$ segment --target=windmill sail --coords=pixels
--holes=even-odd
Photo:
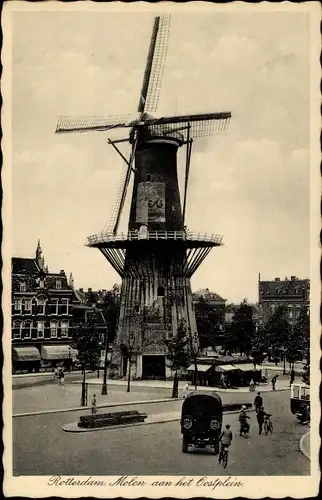
[[[170,24],[170,16],[161,16],[155,18],[148,55],[141,92],[138,109],[139,113],[148,112],[155,112],[158,104],[161,87],[164,68],[166,56]]]
[[[68,116],[64,115],[59,117],[57,122],[56,133],[76,132],[97,131],[104,131],[112,129],[130,126],[129,121],[131,117],[131,113],[125,115],[121,115],[113,116],[115,115],[97,116]]]

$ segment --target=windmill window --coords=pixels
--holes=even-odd
[[[160,297],[164,297],[164,287],[160,286],[158,286],[157,296]]]

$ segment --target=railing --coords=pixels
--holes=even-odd
[[[142,232],[136,231],[130,231],[127,233],[120,233],[115,235],[112,233],[103,233],[92,235],[87,238],[89,246],[96,244],[102,243],[122,241],[152,240],[175,240],[198,241],[214,243],[221,245],[223,237],[217,234],[196,233],[181,231],[147,231]]]

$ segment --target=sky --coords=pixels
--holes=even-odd
[[[192,153],[186,224],[192,231],[223,234],[223,246],[212,250],[192,279],[192,289],[208,288],[231,302],[237,302],[246,297],[253,302],[258,298],[258,272],[264,280],[294,275],[304,279],[310,272],[310,113],[309,18],[304,12],[232,12],[213,9],[203,14],[186,10],[172,13],[169,43],[157,116],[189,113],[231,111],[232,117],[227,133],[195,141]],[[154,12],[112,12],[101,10],[83,12],[75,6],[75,10],[14,12],[12,24],[12,256],[33,257],[39,239],[50,271],[73,273],[76,287],[106,289],[121,280],[99,251],[85,246],[87,236],[101,231],[109,219],[124,166],[121,159],[107,143],[107,139],[125,137],[124,131],[54,135],[58,114],[100,115],[136,112],[154,16]],[[179,179],[183,185],[184,151],[179,151]],[[119,230],[126,230],[129,203],[127,203]]]

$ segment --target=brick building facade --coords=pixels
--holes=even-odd
[[[286,318],[291,325],[295,324],[299,316],[301,308],[304,306],[309,307],[309,303],[310,283],[309,279],[300,279],[295,276],[291,276],[289,280],[287,277],[283,280],[276,278],[272,281],[261,281],[260,276],[259,277],[258,287],[259,295],[259,300],[258,309],[260,322],[265,324],[280,305],[286,309]]]
[[[70,365],[75,357],[75,351],[70,347],[73,337],[73,319],[72,308],[75,297],[72,289],[63,270],[58,273],[50,273],[45,265],[40,243],[38,242],[35,258],[12,258],[12,359],[14,372],[27,371],[38,371],[42,369],[50,369],[57,364]]]

